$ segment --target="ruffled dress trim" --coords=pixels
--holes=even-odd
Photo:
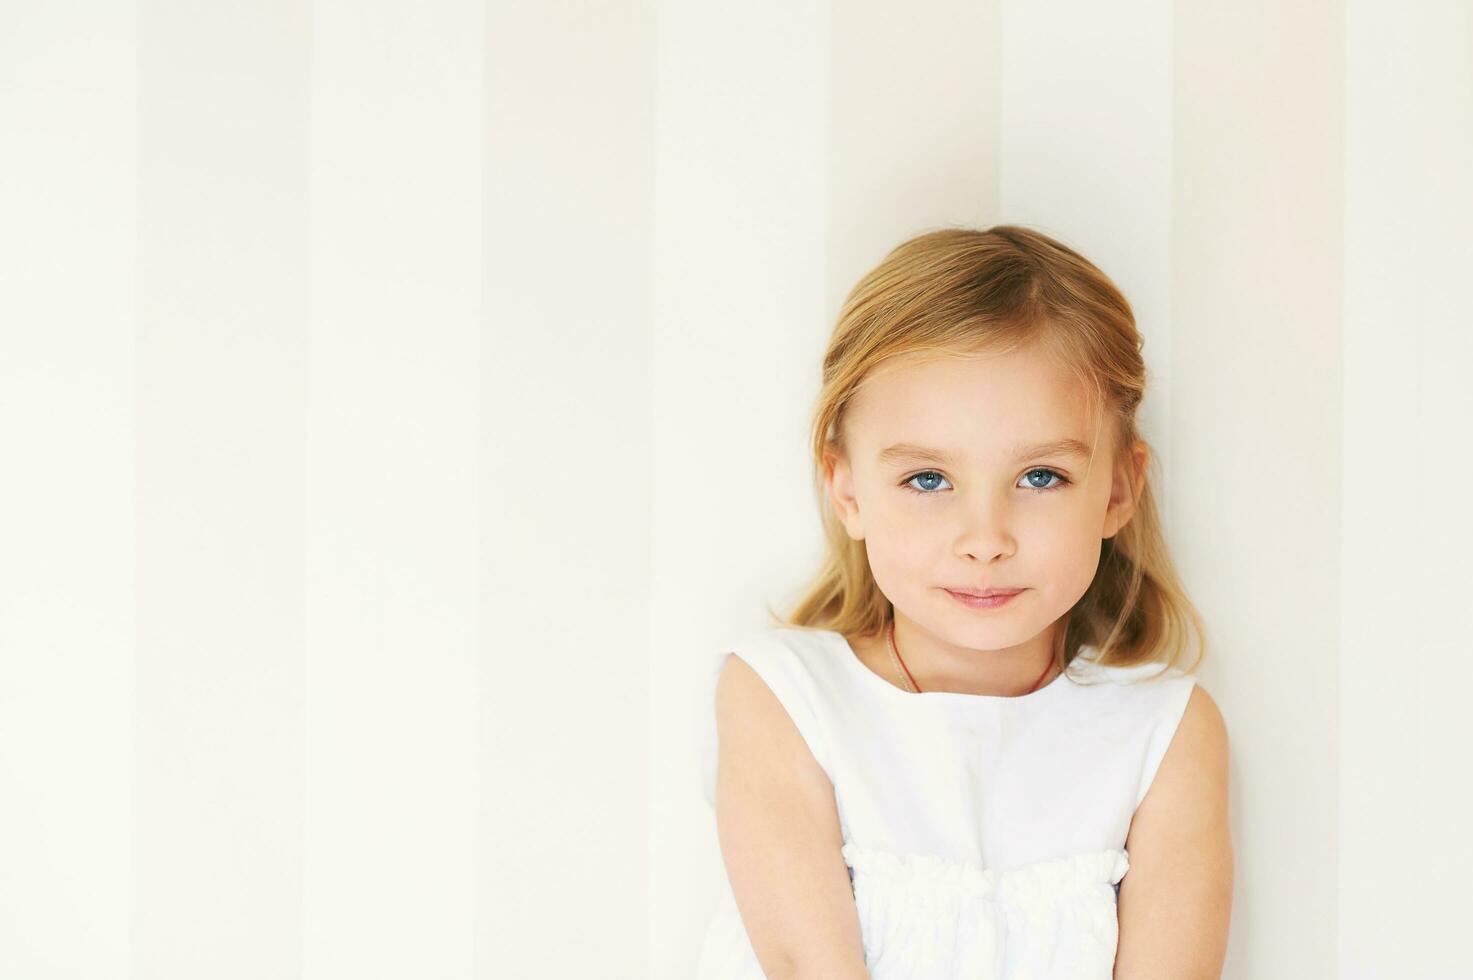
[[[980,980],[1110,980],[1118,935],[1115,887],[1129,869],[1127,851],[1116,849],[1081,852],[1014,868],[988,869],[977,862],[924,853],[900,852],[846,843],[841,850],[851,874],[868,967],[874,980],[959,977]]]

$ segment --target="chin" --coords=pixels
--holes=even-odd
[[[1042,629],[1029,622],[1016,621],[984,623],[962,619],[959,624],[949,628],[943,628],[933,631],[940,637],[956,645],[978,650],[1002,650],[1022,645],[1039,633]],[[970,610],[962,609],[963,617],[974,613]],[[983,615],[994,615],[999,611],[993,610]]]

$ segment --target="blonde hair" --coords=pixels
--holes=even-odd
[[[1037,231],[1012,224],[983,229],[950,228],[921,234],[898,245],[854,286],[845,300],[824,355],[822,382],[811,429],[816,488],[826,545],[819,572],[785,618],[767,609],[778,625],[871,636],[886,628],[894,610],[871,576],[864,541],[849,538],[825,489],[829,455],[845,455],[845,409],[861,384],[877,366],[893,358],[1002,353],[1028,345],[1041,350],[1084,383],[1095,418],[1112,422],[1117,467],[1121,450],[1140,439],[1134,419],[1146,387],[1143,343],[1127,300],[1109,278],[1076,251]],[[1055,653],[1059,668],[1067,668],[1084,645],[1094,646],[1100,665],[1179,664],[1194,632],[1198,642],[1194,670],[1205,655],[1205,632],[1200,615],[1186,595],[1169,554],[1149,477],[1141,477],[1132,518],[1111,538],[1103,539],[1100,563],[1090,587],[1069,612]]]

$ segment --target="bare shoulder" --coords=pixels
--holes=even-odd
[[[1120,931],[1116,968],[1116,977],[1219,977],[1225,959],[1234,877],[1234,856],[1229,823],[1229,743],[1226,722],[1217,702],[1200,683],[1195,683],[1176,730],[1147,793],[1132,818],[1126,845],[1130,867],[1120,885],[1119,912]]]
[[[1216,701],[1200,682],[1194,684],[1181,718],[1148,792],[1138,808],[1131,823],[1131,833],[1139,844],[1148,844],[1172,825],[1178,825],[1178,832],[1187,832],[1180,824],[1199,825],[1226,820],[1229,764],[1229,738],[1225,719]]]
[[[1166,772],[1167,791],[1161,795],[1170,795],[1174,783],[1195,778],[1226,781],[1229,750],[1229,742],[1226,721],[1216,701],[1199,680],[1194,686],[1161,769]],[[1156,781],[1161,782],[1159,772]]]
[[[766,762],[776,757],[789,765],[781,768],[821,796],[832,797],[833,790],[826,773],[816,760],[792,718],[758,672],[737,653],[728,653],[718,675],[716,690],[716,717],[718,736],[725,745],[756,761]]]

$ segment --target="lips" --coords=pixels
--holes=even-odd
[[[991,588],[980,591],[968,589],[956,589],[948,588],[948,591],[958,595],[969,596],[977,598],[983,598],[1004,595],[1013,595],[1024,590],[1020,588]]]

